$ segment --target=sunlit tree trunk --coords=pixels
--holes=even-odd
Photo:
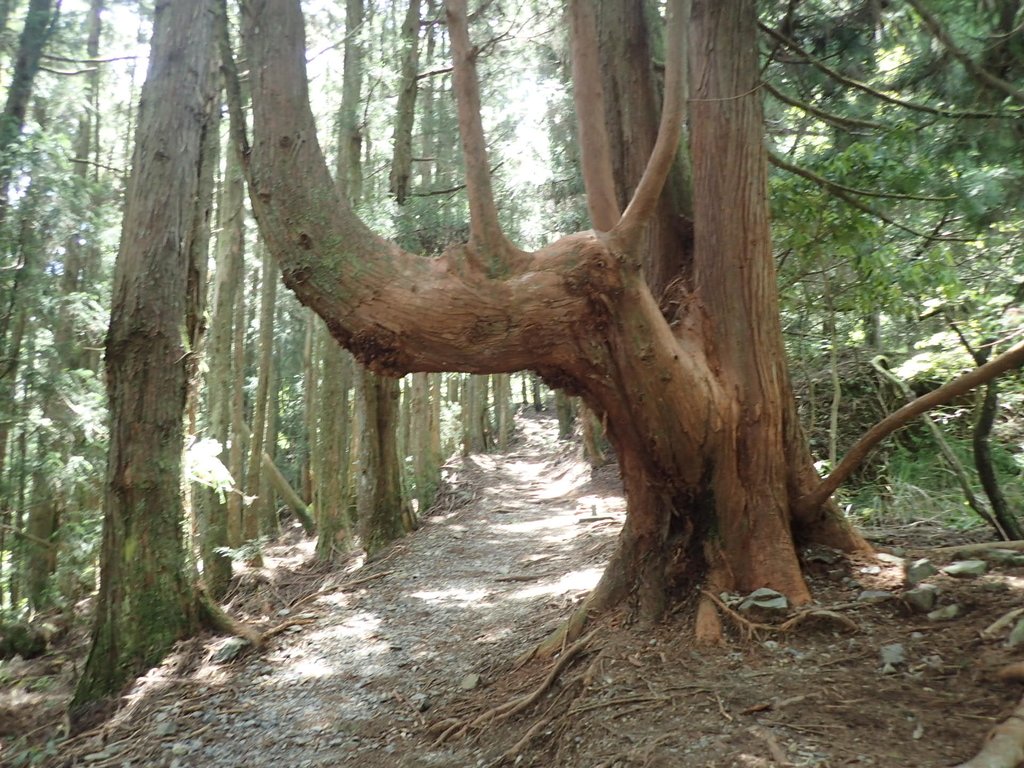
[[[74,715],[89,701],[117,690],[126,678],[160,659],[176,640],[193,632],[197,623],[196,598],[186,570],[182,538],[181,463],[184,412],[196,331],[189,320],[198,316],[198,295],[190,295],[193,251],[204,142],[209,138],[214,100],[214,6],[208,1],[157,4],[148,76],[144,87],[115,281],[106,355],[111,424],[99,590],[90,654],[70,707]]]

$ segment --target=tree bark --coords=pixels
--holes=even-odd
[[[193,632],[197,623],[197,600],[186,570],[182,542],[181,457],[183,445],[183,413],[187,394],[193,341],[183,330],[192,312],[188,293],[204,143],[208,141],[215,93],[212,60],[215,9],[210,1],[157,3],[148,76],[144,85],[121,244],[116,267],[112,314],[106,349],[111,428],[101,561],[101,581],[89,657],[71,704],[72,720],[88,702],[116,691],[128,677],[160,659],[176,640]]]
[[[399,205],[403,205],[407,199],[412,171],[412,143],[418,80],[420,20],[420,0],[409,0],[408,10],[402,26],[402,41],[403,51],[401,59],[399,92],[396,110],[392,163],[390,175],[390,191]]]
[[[671,601],[702,583],[712,591],[774,587],[798,603],[810,599],[796,559],[794,532],[853,551],[867,545],[824,501],[795,519],[794,504],[818,482],[796,416],[783,350],[769,237],[756,52],[756,19],[752,0],[695,1],[691,23],[695,216],[692,289],[683,290],[674,324],[669,326],[645,281],[638,245],[623,233],[582,232],[509,262],[506,273],[495,273],[455,248],[444,259],[420,259],[373,235],[334,191],[313,130],[302,60],[302,19],[297,3],[251,0],[242,19],[254,78],[254,140],[250,169],[254,211],[290,287],[325,319],[334,337],[374,370],[396,375],[411,371],[459,370],[474,373],[498,373],[533,368],[551,385],[579,395],[606,425],[620,462],[629,509],[618,550],[589,604],[596,608],[629,601],[641,617],[657,618]],[[665,168],[644,169],[657,179]],[[672,161],[657,153],[655,165]]]

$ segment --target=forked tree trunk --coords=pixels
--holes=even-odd
[[[634,198],[608,232],[586,232],[567,237],[531,255],[518,252],[496,234],[493,204],[489,203],[482,142],[464,140],[473,220],[470,245],[437,261],[418,258],[374,236],[335,194],[315,138],[302,63],[302,19],[297,3],[251,0],[243,17],[253,74],[254,142],[250,165],[254,212],[291,289],[326,319],[334,337],[375,370],[395,375],[410,371],[459,370],[480,373],[535,369],[553,386],[581,396],[606,427],[619,459],[629,509],[619,548],[587,607],[606,607],[628,602],[642,618],[655,619],[674,600],[704,586],[714,591],[773,587],[799,603],[810,599],[796,556],[794,533],[854,551],[867,545],[826,503],[796,517],[797,502],[817,481],[798,423],[784,359],[769,235],[753,0],[698,0],[690,19],[695,216],[692,290],[683,290],[676,323],[668,325],[644,279],[641,227],[653,213],[677,143],[681,111],[678,53],[667,54],[667,98],[661,132]],[[466,76],[476,77],[470,61],[456,49],[461,129],[470,136],[479,129],[463,113]],[[703,604],[697,627],[708,638],[718,634],[714,614]],[[449,24],[459,20],[461,2],[449,0]],[[611,183],[599,170],[587,187]],[[681,36],[683,18],[670,27]]]

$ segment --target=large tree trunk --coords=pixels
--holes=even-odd
[[[137,138],[117,266],[106,355],[111,424],[99,593],[90,654],[70,708],[74,714],[90,701],[116,691],[132,674],[159,660],[176,640],[193,632],[197,621],[195,593],[186,570],[182,539],[181,458],[183,443],[183,416],[195,341],[189,321],[196,316],[190,276],[198,266],[191,264],[203,149],[210,127],[213,99],[213,4],[204,0],[192,3],[157,3],[149,71],[143,90]]]
[[[586,232],[567,237],[533,254],[519,253],[496,234],[480,141],[464,140],[473,222],[470,245],[439,260],[421,259],[373,235],[335,193],[313,131],[301,54],[304,37],[297,3],[253,0],[246,6],[245,35],[254,72],[254,137],[250,166],[254,212],[290,288],[325,318],[334,337],[375,371],[396,375],[410,371],[459,370],[478,374],[534,368],[551,385],[581,396],[604,424],[620,461],[629,510],[617,553],[589,604],[601,608],[630,600],[639,616],[656,619],[671,601],[703,584],[715,591],[773,587],[800,604],[810,598],[797,561],[793,531],[854,551],[867,545],[827,504],[793,518],[798,501],[816,479],[798,423],[784,358],[769,235],[753,0],[695,1],[691,23],[695,221],[692,286],[682,288],[674,324],[666,322],[644,278],[644,224],[655,212],[678,142],[682,111],[678,38],[670,41],[662,126],[649,164],[625,213],[604,232]],[[478,129],[462,112],[473,101],[472,62],[455,50],[461,129],[471,137]],[[715,618],[705,603],[697,627],[709,637],[715,635]],[[609,173],[598,171],[587,186],[610,184]],[[449,0],[449,23],[459,22],[459,2]],[[672,34],[681,37],[684,26],[677,17]]]

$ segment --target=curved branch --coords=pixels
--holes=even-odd
[[[802,514],[821,506],[863,461],[873,448],[882,440],[917,416],[981,385],[1008,371],[1024,365],[1024,342],[1020,342],[1006,352],[987,363],[900,408],[867,431],[850,450],[834,470],[810,493],[799,500],[796,505],[798,515]]]
[[[803,177],[819,185],[829,193],[857,209],[903,231],[928,241],[973,242],[977,238],[969,238],[946,235],[928,234],[901,223],[865,203],[853,195],[858,194],[865,194],[858,190],[853,190],[826,179],[785,161],[771,153],[768,153],[769,162],[779,168]]]
[[[597,32],[593,6],[591,0],[573,0],[569,6],[570,33],[572,49],[572,72],[574,101],[576,109],[582,171],[589,215],[594,229],[608,232],[619,220],[621,216],[615,190],[613,166],[608,133],[604,119],[605,107],[600,68]]]
[[[636,236],[653,214],[678,150],[685,110],[684,92],[686,75],[685,54],[685,39],[689,14],[689,0],[669,0],[666,11],[668,15],[666,33],[668,40],[665,67],[665,90],[660,123],[657,138],[646,168],[632,198],[612,232],[613,237],[623,242],[627,242]]]
[[[466,268],[462,253],[434,260],[416,256],[377,236],[355,214],[334,185],[316,135],[305,70],[303,17],[298,0],[251,0],[242,7],[243,37],[251,64],[253,103],[253,143],[247,166],[251,200],[262,233],[281,268],[287,285],[325,320],[332,335],[377,373],[396,375],[412,371],[506,372],[547,365],[570,366],[578,355],[574,333],[550,334],[544,328],[583,328],[594,309],[588,292],[614,291],[619,272],[602,242],[592,232],[570,236],[534,254],[505,279],[488,279],[478,271]]]
[[[806,102],[801,101],[790,95],[784,93],[767,81],[763,81],[762,87],[781,102],[799,109],[821,120],[844,130],[850,130],[856,128],[862,128],[870,130],[887,131],[892,129],[880,123],[837,115],[826,111]]]
[[[945,202],[955,200],[957,196],[936,196],[912,195],[880,192],[855,188],[844,185],[817,174],[805,168],[789,163],[774,153],[768,152],[768,158],[772,164],[781,169],[809,180],[820,186],[829,190],[869,197],[889,199],[935,202]]]
[[[822,72],[838,82],[866,93],[882,101],[912,110],[949,118],[981,119],[1004,118],[1015,119],[1020,116],[1021,110],[1010,110],[1003,112],[964,111],[941,108],[909,101],[886,94],[864,83],[845,76],[810,53],[789,37],[761,22],[758,26],[767,34],[792,50]]]
[[[949,52],[956,60],[960,62],[970,75],[981,84],[1010,97],[1024,106],[1024,92],[1009,82],[990,73],[976,62],[962,49],[956,45],[952,38],[933,14],[924,5],[920,0],[908,0],[908,4],[914,9],[927,29]]]

